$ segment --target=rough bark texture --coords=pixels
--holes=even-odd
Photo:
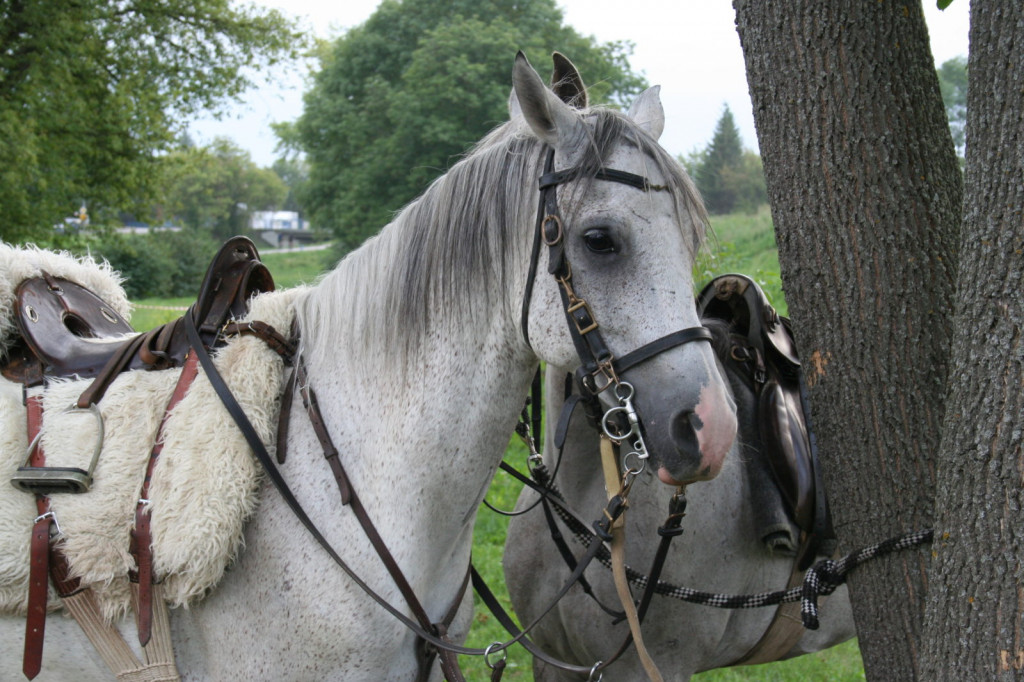
[[[1024,590],[1021,585],[1024,538],[1021,510],[1024,503],[1024,349],[1021,338],[1024,321],[1024,5],[1018,0],[975,0],[971,7],[967,158],[965,206],[947,412],[938,469],[936,536],[922,646],[925,678],[941,680],[1019,680],[1024,673]]]
[[[782,2],[734,0],[778,244],[785,294],[796,329],[809,386],[813,420],[843,553],[908,531],[932,527],[936,461],[942,423],[962,193],[962,183],[943,108],[920,1],[824,3],[813,0]],[[930,551],[925,549],[871,562],[849,578],[865,671],[871,679],[898,680],[919,677],[919,648]]]

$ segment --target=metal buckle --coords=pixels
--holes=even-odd
[[[80,408],[75,404],[64,409],[60,414],[66,414],[77,411],[88,411],[96,417],[98,428],[96,445],[87,471],[76,467],[32,467],[28,463],[39,444],[45,428],[41,428],[27,448],[25,465],[18,468],[11,479],[11,485],[24,492],[40,495],[49,495],[57,493],[83,493],[89,490],[93,481],[93,474],[99,458],[104,439],[104,428],[102,414],[94,403],[87,408]]]
[[[591,395],[596,396],[614,386],[618,383],[619,379],[612,369],[609,373],[610,365],[601,364],[594,372],[586,374],[579,373],[579,381],[583,386]],[[598,384],[597,377],[603,377],[604,381],[602,384]]]
[[[584,335],[598,328],[598,324],[595,319],[591,309],[585,299],[578,299],[567,308],[567,312],[573,320],[577,330],[580,335]],[[581,309],[585,310],[588,318],[591,322],[586,328],[582,328],[578,319],[572,314]]]

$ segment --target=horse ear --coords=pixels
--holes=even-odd
[[[522,113],[533,132],[544,142],[554,147],[567,147],[575,145],[583,133],[583,124],[576,112],[566,104],[547,87],[520,50],[516,57],[513,73],[514,93]]]
[[[628,113],[629,117],[635,121],[637,125],[650,134],[655,140],[659,139],[664,129],[665,118],[664,111],[660,98],[660,86],[653,86],[641,93],[632,104]]]
[[[511,89],[508,101],[509,120],[513,120],[518,117],[522,117],[523,113],[519,103],[515,88]]]
[[[585,109],[588,104],[588,95],[583,81],[578,70],[570,60],[556,50],[552,55],[554,66],[551,82],[553,91],[563,102],[577,109]]]

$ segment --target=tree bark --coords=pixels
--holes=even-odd
[[[816,433],[842,554],[909,531],[932,527],[936,455],[942,423],[962,195],[962,181],[944,111],[920,1],[827,3],[799,0],[784,3],[753,0],[734,0],[778,245],[784,290],[804,363]],[[848,579],[865,667],[869,679],[913,679],[919,676],[919,647],[930,551],[926,548],[868,562]]]
[[[1024,349],[1020,340],[1024,323],[1024,7],[1019,1],[975,0],[971,6],[965,206],[946,419],[938,468],[936,536],[922,643],[923,668],[926,678],[938,680],[1017,680],[1024,674],[1024,589],[1021,584],[1024,537],[1021,510],[1024,505]]]

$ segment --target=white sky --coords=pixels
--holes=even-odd
[[[756,137],[734,12],[728,0],[628,0],[557,0],[565,14],[565,21],[584,35],[595,35],[600,41],[629,40],[636,44],[630,62],[634,70],[644,73],[651,85],[661,84],[661,97],[666,111],[666,127],[661,142],[673,156],[704,148],[710,140],[725,103],[730,107],[747,148],[757,149]],[[303,69],[278,69],[277,83],[264,84],[250,93],[243,103],[232,107],[222,120],[202,119],[189,128],[197,144],[207,144],[216,136],[228,137],[250,152],[257,165],[268,166],[274,162],[276,141],[269,123],[294,120],[301,114],[305,75]],[[298,18],[319,37],[332,38],[368,19],[380,0],[247,0],[251,3],[273,7]],[[933,53],[937,65],[953,57],[967,54],[969,0],[955,0],[946,11],[938,11],[934,0],[923,0]],[[545,74],[550,64],[534,65]],[[509,55],[510,80],[513,55]]]

